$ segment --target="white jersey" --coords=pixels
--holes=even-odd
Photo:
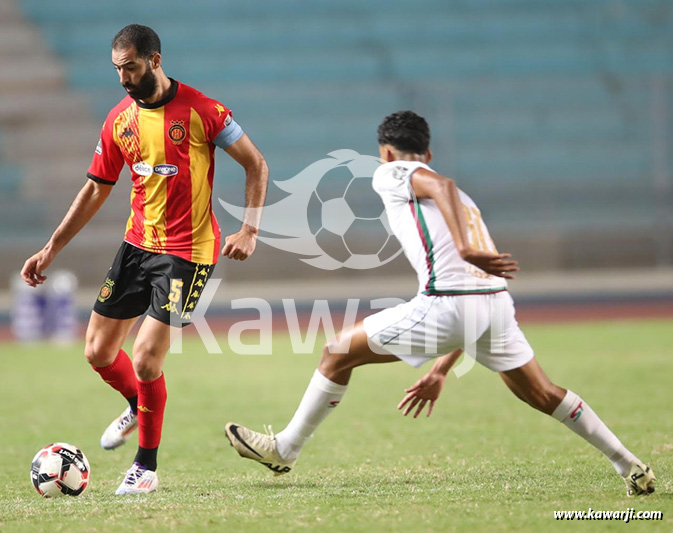
[[[406,256],[416,271],[419,283],[419,293],[427,295],[451,295],[496,292],[507,288],[505,279],[489,275],[461,258],[445,219],[434,201],[429,198],[416,198],[409,179],[418,168],[432,169],[424,163],[412,161],[395,161],[381,165],[374,173],[372,184],[374,189],[382,198],[389,223],[394,234],[400,242]],[[460,190],[460,199],[463,205],[469,243],[472,248],[497,252],[494,244],[482,219],[479,209],[469,196]]]

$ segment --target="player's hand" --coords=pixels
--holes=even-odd
[[[237,260],[246,260],[254,251],[256,246],[257,234],[254,232],[244,228],[238,232],[225,237],[225,244],[222,250],[222,256]]]
[[[398,411],[404,409],[403,415],[406,416],[418,405],[417,409],[413,416],[417,418],[429,401],[429,405],[427,415],[429,417],[433,410],[436,401],[440,395],[443,388],[446,376],[440,373],[430,372],[421,378],[412,386],[404,391],[408,393],[397,406]]]
[[[491,275],[508,279],[515,279],[513,273],[519,271],[518,261],[511,259],[511,254],[507,253],[500,254],[479,250],[470,250],[463,258],[468,262]]]
[[[54,254],[50,253],[44,249],[35,254],[26,261],[21,271],[21,276],[26,283],[32,287],[42,284],[46,281],[47,276],[43,274],[44,270],[50,265],[54,258]]]

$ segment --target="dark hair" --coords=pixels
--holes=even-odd
[[[378,141],[380,145],[389,144],[399,151],[406,153],[423,154],[428,151],[430,142],[430,132],[429,127],[425,119],[412,111],[407,110],[394,113],[387,116],[383,121],[378,128]]]
[[[127,48],[131,46],[135,47],[138,56],[142,58],[147,59],[155,53],[161,53],[161,43],[159,37],[155,31],[149,27],[137,24],[131,24],[120,30],[115,36],[112,41],[112,49],[119,49]]]

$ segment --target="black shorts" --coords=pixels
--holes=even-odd
[[[198,264],[173,255],[153,253],[146,251],[124,242],[117,253],[94,305],[94,311],[103,316],[116,319],[127,319],[140,316],[147,311],[148,315],[166,324],[184,327],[190,323],[191,315],[194,310],[207,281],[216,265]]]

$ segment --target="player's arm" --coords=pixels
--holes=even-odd
[[[406,395],[396,407],[400,410],[404,409],[403,414],[406,417],[418,404],[418,407],[413,418],[417,418],[425,406],[430,401],[427,416],[431,415],[436,401],[440,395],[444,385],[446,377],[449,371],[454,365],[463,352],[461,348],[437,359],[430,371],[409,388],[405,389]]]
[[[247,135],[243,133],[239,139],[225,149],[228,154],[244,168],[246,175],[246,207],[244,221],[240,231],[225,238],[225,244],[222,250],[222,255],[233,259],[244,260],[254,252],[264,204],[266,196],[269,171],[264,157]]]
[[[511,254],[505,253],[493,253],[488,251],[475,249],[468,244],[467,229],[463,208],[458,189],[453,180],[423,168],[418,168],[411,177],[411,185],[418,198],[432,198],[440,210],[450,230],[458,251],[463,259],[491,275],[511,279],[515,278],[512,273],[519,270],[518,262],[511,259]]]
[[[42,273],[49,266],[61,249],[88,223],[108,197],[113,185],[100,183],[89,179],[78,194],[64,218],[42,250],[31,257],[25,262],[21,272],[21,276],[27,284],[33,287],[44,282],[48,278]]]

